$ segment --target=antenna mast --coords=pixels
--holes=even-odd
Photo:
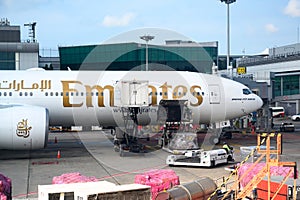
[[[37,23],[35,22],[31,23],[24,24],[24,26],[28,26],[29,28],[29,37],[31,38],[31,42],[35,43],[36,42],[35,31],[35,27]]]

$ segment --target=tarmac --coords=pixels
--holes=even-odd
[[[170,167],[165,164],[166,159],[169,153],[156,147],[158,137],[154,135],[149,140],[155,145],[149,145],[147,153],[137,154],[132,153],[120,158],[119,153],[114,151],[110,131],[104,131],[78,132],[51,132],[49,135],[49,140],[47,148],[39,150],[25,151],[15,151],[1,150],[0,159],[0,173],[12,179],[12,187],[13,199],[28,199],[37,198],[38,189],[38,185],[46,185],[51,184],[54,176],[58,176],[67,173],[78,172],[85,176],[91,176],[117,184],[127,184],[134,183],[134,179],[135,175],[154,169],[173,169],[179,177],[181,183],[190,182],[204,176],[220,181],[224,176],[226,177],[231,173],[224,169],[233,164],[224,165],[220,165],[213,168],[197,167]],[[281,157],[282,161],[300,161],[299,147],[300,141],[300,132],[283,133],[283,154]],[[256,134],[239,134],[235,133],[232,139],[225,139],[229,144],[235,148],[235,158],[237,162],[243,159],[240,155],[240,147],[256,145]],[[205,140],[206,134],[199,134],[199,144]],[[211,148],[221,148],[221,146],[214,146]]]

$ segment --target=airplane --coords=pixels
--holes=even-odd
[[[0,71],[0,149],[38,149],[46,147],[48,139],[49,126],[85,126],[124,127],[124,108],[133,107],[138,108],[137,115],[137,121],[139,125],[158,125],[157,115],[159,104],[162,100],[186,100],[188,108],[192,111],[192,124],[196,125],[224,121],[244,116],[259,109],[263,104],[261,98],[252,92],[249,88],[242,84],[232,80],[214,75],[193,72],[175,71],[59,71],[28,70],[24,71]]]

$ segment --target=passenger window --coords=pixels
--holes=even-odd
[[[30,92],[30,96],[33,96],[33,92]]]
[[[9,96],[12,96],[12,92],[9,92]]]
[[[23,94],[26,96],[28,96],[28,93],[26,92]]]
[[[19,92],[19,96],[22,96],[23,95],[22,92]]]

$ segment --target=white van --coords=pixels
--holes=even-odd
[[[285,111],[284,107],[271,107],[269,108],[272,113],[271,113],[273,118],[278,117],[284,117],[285,115]]]

